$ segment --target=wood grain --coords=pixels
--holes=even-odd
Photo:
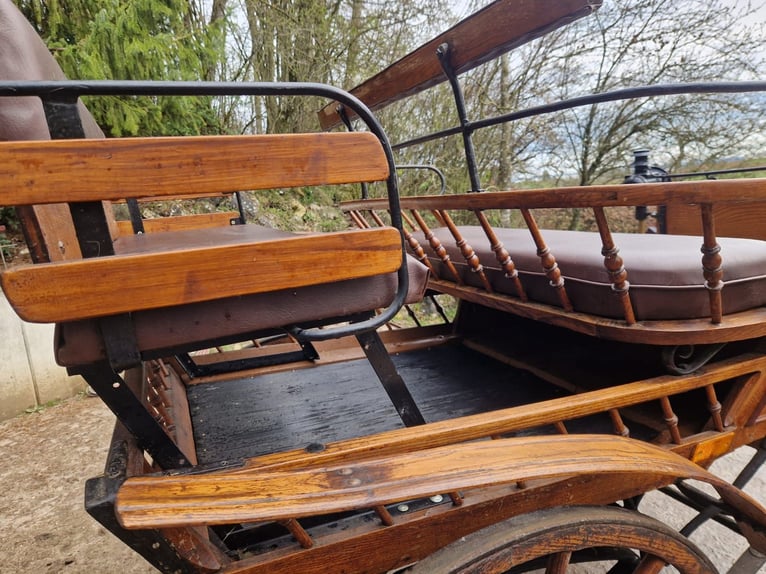
[[[743,202],[766,204],[766,178],[754,179],[660,182],[637,185],[605,185],[583,186],[447,195],[433,195],[401,198],[402,209],[435,210],[467,210],[541,208],[612,207],[646,205],[672,205],[710,203],[717,206],[723,204],[736,205]],[[342,203],[343,210],[388,209],[385,200],[357,200]]]
[[[766,202],[742,202],[734,204],[723,205],[716,208],[716,231],[719,236],[726,237],[739,237],[766,240]],[[667,233],[682,235],[702,235],[702,227],[699,206],[669,205],[666,211],[666,219]]]
[[[22,319],[31,322],[60,322],[170,306],[234,296],[307,286],[392,272],[398,269],[402,261],[400,233],[394,228],[377,228],[230,245],[218,245],[173,251],[112,256],[74,261],[21,266],[7,270],[0,278],[8,300]]]
[[[0,178],[4,182],[0,200],[3,205],[23,205],[185,195],[205,195],[226,192],[384,180],[388,175],[388,165],[381,144],[374,135],[365,132],[343,133],[135,138],[120,138],[96,140],[61,140],[37,142],[0,142]]]
[[[766,335],[766,308],[762,307],[726,315],[722,323],[714,324],[707,318],[698,319],[642,321],[629,325],[623,321],[577,312],[569,312],[554,306],[529,301],[525,302],[502,294],[490,293],[478,288],[456,284],[450,281],[429,279],[429,288],[441,293],[452,295],[459,299],[474,302],[501,311],[573,330],[588,335],[618,341],[659,345],[709,344],[750,339]]]
[[[516,47],[590,13],[601,4],[600,0],[498,0],[480,10],[388,67],[384,70],[350,91],[374,110],[419,92],[446,80],[436,54],[437,47],[445,43],[450,46],[451,66],[459,74],[474,68]],[[320,123],[324,129],[329,129],[340,123],[335,103],[330,103],[319,112]]]
[[[141,220],[146,233],[167,232],[194,229],[203,229],[213,227],[229,226],[232,219],[238,219],[240,216],[238,212],[231,211],[225,212],[218,212],[177,216],[161,217],[146,219]],[[130,221],[122,220],[116,222],[118,230],[120,236],[133,234],[133,229]]]
[[[224,471],[190,475],[137,477],[128,479],[119,490],[115,506],[118,519],[125,528],[148,528],[276,520],[346,511],[434,495],[439,493],[513,483],[525,479],[540,479],[583,474],[636,473],[675,478],[694,478],[712,484],[731,502],[759,522],[766,524],[766,511],[757,503],[718,478],[678,455],[643,442],[604,435],[525,437],[459,444],[359,462],[351,459],[327,468],[297,469],[287,472],[271,472],[254,469],[249,472],[234,474]]]

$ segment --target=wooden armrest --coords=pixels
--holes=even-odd
[[[0,142],[0,178],[3,182],[0,202],[4,205],[28,205],[67,202],[79,202],[187,195],[209,195],[224,192],[377,181],[387,179],[389,172],[386,156],[379,140],[369,132],[346,133],[287,134],[273,135],[130,138],[20,142]]]
[[[583,16],[588,15],[601,4],[601,0],[498,0],[463,20],[453,27],[404,57],[350,92],[374,110],[419,92],[446,80],[445,76],[436,55],[437,48],[446,42],[450,47],[451,65],[457,74],[470,70],[514,48]],[[334,102],[324,107],[319,113],[319,121],[324,129],[330,129],[341,122]]]
[[[680,478],[694,478],[711,484],[732,504],[758,521],[766,521],[766,514],[759,504],[737,489],[677,454],[637,440],[605,435],[577,435],[579,436],[526,437],[457,444],[357,462],[352,460],[327,467],[270,471],[257,468],[175,476],[150,476],[129,478],[118,491],[115,510],[119,521],[125,528],[150,528],[279,520],[368,508],[437,494],[530,480],[579,475],[638,473],[661,484],[669,484]]]
[[[24,266],[8,269],[0,278],[8,300],[22,319],[31,322],[61,322],[278,290],[307,286],[394,272],[402,263],[401,236],[395,228],[378,228],[288,238],[248,243],[219,245],[182,250],[119,255],[66,262],[59,262]]]

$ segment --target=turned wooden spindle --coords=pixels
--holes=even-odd
[[[594,207],[593,209],[598,229],[602,242],[602,254],[604,258],[604,265],[612,283],[612,290],[620,299],[622,305],[625,322],[629,325],[635,324],[636,320],[629,292],[630,285],[627,279],[628,274],[624,266],[623,260],[619,255],[619,249],[615,246],[603,207]]]
[[[551,286],[556,289],[560,302],[564,310],[571,312],[573,308],[565,289],[564,281],[557,263],[554,257],[545,242],[534,218],[528,208],[522,208],[520,210],[537,248],[537,255],[540,257],[542,266]]]
[[[616,409],[610,409],[608,412],[613,424],[614,429],[616,434],[625,437],[630,437],[630,432],[629,428],[625,425],[623,420],[618,410]]]
[[[361,213],[357,210],[352,210],[348,212],[348,213],[352,220],[356,225],[359,229],[365,229],[370,227],[368,223],[364,219]]]
[[[147,390],[158,397],[159,400],[165,405],[173,404],[168,394],[169,392],[166,386],[164,386],[159,380],[153,379],[149,379],[148,389]]]
[[[705,286],[709,294],[711,318],[712,323],[717,324],[722,322],[722,302],[721,291],[724,285],[723,281],[722,258],[720,254],[721,248],[717,242],[714,225],[713,208],[712,204],[701,203],[701,210],[703,233],[703,244],[700,250],[703,254],[702,261]]]
[[[724,426],[721,414],[722,406],[718,400],[714,386],[712,384],[705,387],[708,404],[708,408],[710,412],[715,428],[720,432],[724,432]]]
[[[170,377],[170,370],[169,368],[162,359],[156,359],[158,360],[152,361],[152,365],[159,369],[162,377]],[[164,383],[164,378],[163,381]]]
[[[668,427],[672,439],[675,444],[681,444],[681,438],[680,431],[678,427],[678,417],[674,412],[668,397],[661,397],[660,402],[665,422]]]
[[[314,544],[313,540],[306,530],[304,529],[296,519],[288,519],[278,522],[284,527],[285,527],[296,540],[302,548],[311,548]]]
[[[385,227],[386,225],[384,221],[382,219],[375,211],[371,210],[369,212],[374,222],[380,227]]]
[[[154,360],[149,363],[149,375],[146,380],[150,383],[159,383],[163,388],[167,389],[169,388],[168,379],[170,376],[170,372],[166,365],[161,360]]]
[[[448,495],[450,498],[454,506],[462,506],[463,504],[463,499],[462,495],[458,492],[450,492]]]
[[[392,516],[386,507],[382,505],[378,505],[373,508],[384,526],[391,526],[395,523]]]
[[[158,397],[147,396],[147,401],[152,410],[155,412],[155,420],[169,432],[172,433],[175,428],[174,422],[167,408]]]
[[[410,211],[424,234],[426,239],[436,255],[437,255],[453,276],[455,280],[459,285],[463,284],[462,278],[453,264],[449,255],[439,239],[435,235],[431,230],[419,212],[415,210]]]
[[[412,234],[409,229],[415,230],[416,226],[406,213],[407,212],[402,212],[403,220],[404,223],[402,229],[403,235],[411,250],[417,259],[429,269],[434,278],[438,279],[439,276],[436,270],[427,256],[422,246]]]
[[[497,260],[504,272],[506,277],[512,281],[518,295],[522,301],[529,301],[522,284],[517,270],[509,252],[505,248],[503,244],[497,237],[484,212],[476,209],[474,212],[490,243],[491,248],[495,255]]]
[[[471,271],[479,277],[485,290],[490,293],[494,292],[478,256],[470,244],[465,240],[452,219],[446,211],[441,210],[434,212],[449,230],[455,240],[457,248],[459,248]]]
[[[559,434],[565,434],[563,435],[569,434],[567,429],[563,421],[559,421],[554,423],[554,426]]]

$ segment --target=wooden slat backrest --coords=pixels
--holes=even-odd
[[[389,104],[424,90],[447,79],[436,56],[437,47],[445,43],[450,46],[450,63],[456,74],[468,71],[512,49],[581,17],[588,15],[601,4],[601,0],[497,0],[459,23],[393,64],[350,91],[374,111]],[[320,123],[324,129],[330,129],[341,122],[334,103],[326,106],[319,112]]]
[[[65,80],[65,75],[42,40],[13,2],[0,2],[0,47],[0,80]],[[80,259],[81,253],[69,209],[66,204],[29,205],[16,211],[29,248],[33,261],[52,261]],[[0,141],[33,140],[48,140],[56,130],[47,124],[43,105],[38,98],[22,97],[0,99]],[[87,137],[96,138],[103,137],[103,133],[85,107],[79,102],[78,110],[84,133]]]
[[[95,140],[63,140],[39,142],[0,142],[0,178],[4,183],[2,203],[6,205],[31,205],[64,202],[77,202],[185,195],[206,195],[222,192],[350,183],[385,180],[388,175],[388,165],[381,144],[373,134],[356,133],[134,138]]]
[[[381,143],[372,133],[357,133],[139,138],[0,143],[0,178],[4,183],[0,203],[7,205],[30,205],[63,202],[90,202],[111,199],[213,194],[228,191],[386,180],[390,169]],[[23,319],[33,322],[61,322],[312,285],[394,272],[402,264],[401,239],[396,228],[382,228],[262,241],[232,237],[221,244],[179,248],[18,267],[4,272],[1,281],[9,301]]]

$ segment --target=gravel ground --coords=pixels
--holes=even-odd
[[[155,570],[101,527],[84,512],[82,500],[85,479],[101,473],[113,424],[113,416],[98,399],[79,397],[49,408],[0,423],[0,539],[0,574],[84,573],[119,572],[123,574],[147,574]],[[721,572],[725,572],[746,547],[744,541],[717,524],[709,523],[691,537],[708,554]],[[659,494],[650,494],[641,509],[676,527],[681,527],[692,516],[688,509]],[[730,481],[753,453],[752,449],[745,447],[715,463],[713,471]],[[761,469],[746,490],[762,502],[766,502],[766,469]]]

